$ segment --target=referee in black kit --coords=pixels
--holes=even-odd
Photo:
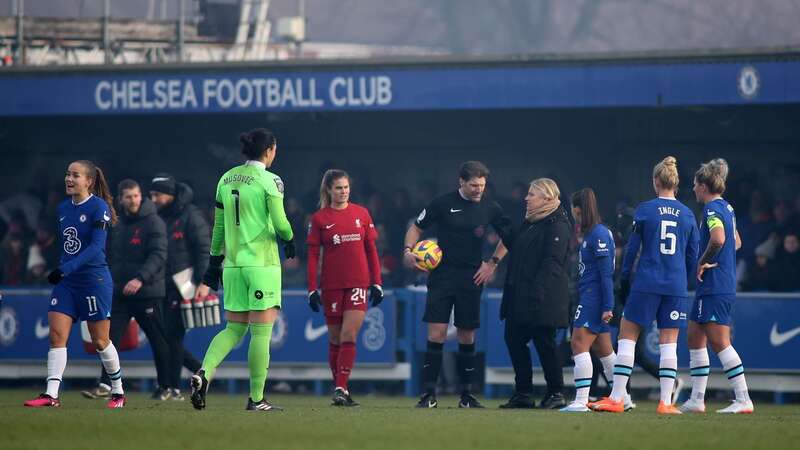
[[[428,340],[422,374],[424,392],[416,406],[420,408],[437,408],[436,387],[442,363],[442,353],[449,320],[453,309],[459,345],[457,361],[461,388],[460,408],[482,408],[481,403],[471,394],[471,381],[475,366],[475,331],[480,325],[480,299],[482,288],[507,250],[500,244],[489,261],[483,262],[481,251],[487,226],[491,225],[502,237],[510,227],[510,220],[503,215],[502,209],[498,203],[483,197],[489,170],[482,162],[468,161],[462,164],[459,170],[459,189],[434,199],[420,214],[407,231],[404,241],[405,248],[404,261],[406,266],[413,267],[418,259],[410,252],[421,236],[423,230],[435,225],[438,244],[442,250],[443,258],[439,266],[429,274],[426,307],[423,320],[428,323]]]

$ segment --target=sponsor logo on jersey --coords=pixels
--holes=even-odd
[[[106,223],[107,222],[111,221],[111,217],[109,215],[106,211],[104,211],[103,215],[103,219]]]
[[[678,311],[674,310],[670,312],[670,316],[669,316],[671,320],[678,320],[680,317],[680,315]]]
[[[57,305],[58,301],[59,300],[55,297],[53,297],[50,302],[51,306],[53,306]]]
[[[417,218],[417,221],[418,223],[423,221],[426,215],[426,209],[423,209],[420,213]]]
[[[81,214],[79,218],[79,221],[83,223],[84,222],[86,222],[87,218],[88,217],[84,214]]]
[[[259,300],[261,300],[263,297],[263,292],[260,290],[256,290],[254,294],[255,298]]]
[[[334,234],[332,238],[334,244],[337,245],[348,242],[352,242],[361,241],[361,234],[343,234],[345,235]]]

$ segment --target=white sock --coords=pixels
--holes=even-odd
[[[710,370],[710,362],[708,353],[706,347],[696,349],[690,349],[690,363],[692,382],[692,386],[691,399],[692,399],[704,402],[704,398]]]
[[[602,365],[605,377],[608,382],[609,386],[613,387],[613,376],[614,364],[616,359],[616,355],[613,351],[608,356],[599,358]]]
[[[53,398],[58,398],[60,386],[62,381],[63,374],[65,370],[67,361],[67,350],[64,346],[60,348],[51,348],[48,353],[47,366],[47,383],[46,394]]]
[[[660,344],[660,363],[659,368],[660,392],[660,400],[665,404],[670,405],[671,403],[675,380],[677,376],[677,343],[671,343],[667,344]]]
[[[725,373],[728,378],[737,400],[746,401],[750,399],[744,374],[744,370],[741,359],[736,351],[732,346],[729,346],[717,354],[723,366]]]
[[[576,389],[576,393],[575,402],[580,403],[585,405],[588,401],[589,391],[591,386],[593,367],[590,354],[587,351],[573,356],[575,364],[574,369],[574,381]]]
[[[113,344],[109,341],[109,345],[104,350],[97,350],[104,368],[111,380],[111,394],[124,394],[122,385],[121,370],[119,358],[117,351]]]
[[[627,383],[631,375],[633,369],[636,341],[621,338],[618,342],[618,351],[614,366],[613,377],[613,385],[610,397],[612,400],[619,401],[623,400],[627,392]]]

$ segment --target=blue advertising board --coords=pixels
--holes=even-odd
[[[49,298],[48,291],[3,291],[3,301],[0,310],[0,360],[44,360],[49,347],[47,317]],[[271,362],[278,364],[283,363],[328,364],[328,346],[327,331],[322,313],[314,314],[309,310],[305,292],[284,292],[281,314],[274,325],[271,343]],[[358,363],[391,364],[396,361],[396,301],[390,293],[381,305],[369,309],[357,341]],[[202,356],[214,335],[221,330],[222,326],[191,329],[184,342],[188,349],[197,356]],[[97,355],[89,354],[84,350],[80,326],[73,327],[68,346],[69,359],[96,359]],[[139,347],[123,353],[122,360],[152,360],[152,353],[142,334]],[[249,336],[228,356],[227,361],[246,361]]]
[[[800,371],[800,297],[796,294],[738,294],[733,317],[733,344],[748,370],[783,371]],[[486,367],[504,368],[512,366],[503,339],[503,324],[496,320],[488,320],[486,334]],[[646,352],[654,362],[659,360],[658,340],[658,330],[653,326],[644,331],[645,337]],[[682,329],[678,342],[679,366],[686,369],[689,365],[686,331]],[[485,306],[489,317],[498,317],[500,302],[496,297],[486,299]],[[720,367],[720,363],[714,354],[710,351],[712,366]],[[533,347],[534,365],[539,365]]]
[[[356,111],[547,108],[686,106],[693,105],[738,105],[800,102],[800,61],[685,63],[605,63],[503,67],[465,67],[445,66],[350,70],[296,68],[292,70],[223,68],[204,71],[79,72],[56,75],[21,73],[0,74],[0,116],[203,113],[241,112]]]

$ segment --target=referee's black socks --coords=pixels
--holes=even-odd
[[[471,393],[473,374],[475,373],[476,363],[475,343],[470,344],[459,344],[457,359],[457,363],[459,374],[461,395]]]
[[[437,383],[442,363],[443,343],[427,341],[427,348],[423,365],[422,378],[424,392],[427,394],[435,395]]]

